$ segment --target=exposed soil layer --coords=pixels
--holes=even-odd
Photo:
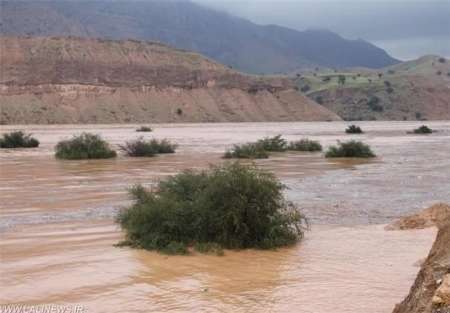
[[[340,120],[337,115],[297,92],[296,87],[289,79],[280,77],[263,77],[242,74],[194,53],[174,49],[158,43],[69,38],[55,38],[41,37],[35,38],[1,37],[0,41],[1,53],[0,102],[1,108],[0,121],[7,124],[92,123],[153,122],[198,122],[251,121]]]
[[[423,264],[414,284],[405,300],[394,309],[394,313],[446,313],[450,312],[450,220],[449,215],[444,214],[436,222],[439,227],[439,231],[435,242],[426,261]],[[413,217],[408,218],[408,225],[413,225],[413,219],[417,220],[417,228],[423,228],[423,216],[430,216],[430,212],[438,210],[431,210],[433,207],[424,212],[422,216],[420,214]],[[447,214],[450,207],[446,206]],[[446,205],[440,205],[442,209]]]
[[[450,206],[446,204],[442,203],[438,203],[414,215],[408,216],[395,221],[386,227],[387,230],[393,230],[416,229],[421,229],[434,226],[438,226],[439,224],[450,220]]]

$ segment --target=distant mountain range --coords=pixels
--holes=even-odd
[[[1,1],[1,12],[0,31],[1,35],[54,36],[69,36],[117,39],[133,39],[157,41],[179,48],[198,52],[229,66],[245,72],[258,74],[277,73],[292,73],[307,68],[323,67],[332,68],[357,67],[379,68],[399,63],[383,50],[363,40],[347,40],[332,32],[323,30],[298,31],[274,25],[261,26],[244,19],[238,18],[225,13],[216,11],[188,1],[54,1]]]

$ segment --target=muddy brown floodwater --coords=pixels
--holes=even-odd
[[[389,312],[407,293],[418,270],[417,262],[426,256],[435,235],[435,229],[386,232],[383,224],[399,216],[414,212],[435,202],[450,202],[450,122],[427,122],[437,133],[427,136],[407,135],[406,131],[421,125],[413,122],[358,122],[367,133],[357,136],[344,135],[345,122],[327,123],[261,123],[156,125],[153,133],[135,133],[136,125],[2,126],[1,133],[20,128],[33,133],[42,143],[38,149],[0,150],[0,291],[0,304],[42,305],[47,304],[82,305],[86,312],[243,312],[376,313]],[[187,168],[202,168],[223,162],[220,157],[224,150],[234,144],[280,133],[289,140],[307,137],[319,140],[326,146],[347,138],[359,138],[371,145],[380,158],[372,161],[327,160],[319,153],[294,153],[276,154],[268,160],[257,161],[257,165],[274,172],[288,187],[287,197],[298,204],[310,218],[312,228],[303,242],[294,247],[272,251],[227,251],[224,257],[199,255],[169,257],[150,252],[112,247],[123,235],[113,220],[118,209],[129,203],[126,188],[138,182],[150,186],[166,176]],[[177,154],[145,159],[132,159],[121,156],[115,160],[65,161],[53,159],[53,148],[58,141],[83,131],[91,131],[100,134],[114,145],[138,136],[167,138],[180,144]]]

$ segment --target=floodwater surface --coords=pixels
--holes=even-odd
[[[87,312],[291,312],[319,313],[324,312],[354,313],[389,312],[407,293],[418,270],[417,262],[426,256],[435,235],[435,229],[387,233],[382,226],[396,217],[411,213],[437,202],[450,202],[450,122],[427,122],[437,133],[428,136],[410,135],[405,132],[421,125],[413,122],[358,122],[367,133],[360,135],[346,135],[343,131],[347,124],[340,122],[326,123],[263,123],[155,125],[155,132],[142,134],[134,132],[137,125],[2,126],[1,133],[20,128],[33,133],[41,142],[39,149],[0,150],[0,258],[0,304],[64,304],[83,305]],[[275,173],[287,187],[286,196],[300,207],[310,219],[312,226],[304,241],[294,247],[272,251],[227,251],[223,257],[199,255],[169,257],[150,252],[113,247],[123,236],[113,219],[118,210],[129,203],[127,188],[139,182],[150,187],[159,180],[188,168],[203,168],[224,162],[220,157],[231,145],[278,134],[290,140],[306,137],[320,141],[325,148],[339,140],[360,139],[371,145],[378,157],[370,161],[325,159],[322,153],[289,153],[275,154],[269,159],[256,161],[257,165]],[[114,160],[70,161],[57,160],[52,156],[55,143],[83,131],[99,133],[116,147],[127,140],[142,136],[149,138],[167,138],[180,145],[176,154],[136,159],[120,156]]]

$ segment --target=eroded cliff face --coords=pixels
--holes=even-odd
[[[0,41],[2,49],[0,87],[1,123],[110,123],[133,122],[193,122],[331,120],[339,120],[338,116],[296,92],[294,84],[290,80],[280,77],[262,77],[242,74],[194,53],[173,49],[157,43],[68,38],[18,38],[2,37]]]
[[[421,228],[423,219],[429,217],[434,220],[439,229],[436,240],[426,261],[422,264],[421,269],[409,294],[402,303],[396,306],[393,313],[450,313],[450,219],[448,214],[450,207],[443,208],[442,203],[439,215],[429,213],[436,210],[426,210],[424,215],[419,214],[415,216],[419,219],[417,223],[412,222],[412,216],[405,221],[407,225],[418,224]],[[434,219],[437,216],[441,216],[439,220]],[[441,215],[442,211],[447,213]]]

